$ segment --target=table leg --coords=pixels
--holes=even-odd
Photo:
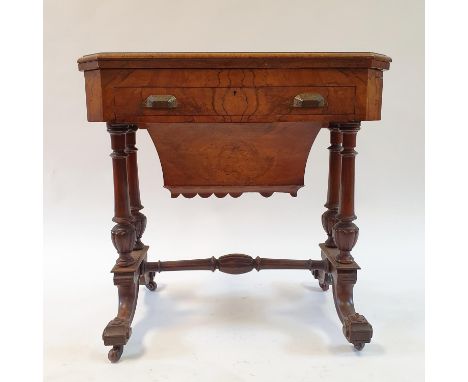
[[[144,208],[141,202],[140,195],[138,169],[136,141],[136,132],[139,128],[135,125],[130,125],[126,137],[126,153],[128,154],[127,161],[127,172],[129,192],[129,199],[131,215],[135,226],[136,240],[133,250],[140,250],[144,248],[144,245],[141,239],[146,227],[147,219],[145,215],[140,211]],[[157,285],[154,281],[155,272],[148,272],[141,275],[139,283],[145,285],[148,289],[152,291],[156,290]],[[144,264],[147,260],[145,255]]]
[[[328,181],[327,200],[324,206],[328,209],[323,213],[321,218],[323,227],[327,235],[327,239],[324,244],[326,246],[330,248],[337,248],[332,235],[334,226],[337,222],[337,217],[339,205],[340,188],[341,180],[341,157],[340,153],[342,149],[342,134],[337,124],[331,123],[329,126],[330,134],[329,159],[329,168]],[[331,274],[322,270],[313,270],[313,276],[318,280],[320,288],[324,291],[328,290],[331,283]]]
[[[343,149],[341,152],[341,187],[337,222],[334,226],[332,235],[335,243],[339,250],[336,260],[341,263],[353,263],[353,258],[351,255],[351,251],[358,239],[359,229],[353,222],[356,218],[354,211],[354,194],[355,172],[355,157],[357,153],[354,149],[356,145],[356,135],[360,128],[360,122],[355,122],[351,123],[345,123],[337,124],[343,135]]]
[[[104,344],[113,346],[108,355],[110,362],[116,362],[120,359],[124,347],[131,335],[131,325],[137,302],[142,259],[146,257],[147,246],[143,251],[135,250],[137,235],[135,227],[136,221],[131,212],[130,203],[128,169],[134,170],[132,162],[128,163],[127,140],[128,125],[107,123],[107,128],[111,138],[114,187],[114,216],[113,220],[116,224],[111,231],[111,239],[119,255],[113,270],[114,276],[114,283],[118,289],[119,304],[117,316],[109,322],[103,332]],[[135,180],[135,175],[129,177],[133,187]]]
[[[328,185],[327,200],[324,206],[328,209],[322,215],[322,225],[328,237],[325,243],[325,245],[332,248],[336,247],[332,234],[333,228],[337,221],[337,218],[339,203],[341,175],[341,157],[340,153],[342,149],[342,133],[336,124],[330,124],[329,131],[330,129],[330,141],[331,145],[328,147],[329,153],[329,166]]]
[[[129,192],[129,198],[131,214],[133,218],[136,232],[136,241],[134,247],[135,250],[143,249],[144,245],[141,240],[141,238],[145,230],[147,220],[144,214],[140,212],[143,208],[140,198],[139,182],[137,158],[136,137],[136,132],[139,128],[135,125],[130,125],[126,137],[126,148],[125,152],[128,154],[127,161],[127,172]]]
[[[361,350],[372,338],[373,330],[366,318],[355,311],[353,295],[353,289],[357,279],[357,272],[359,268],[350,253],[357,241],[359,229],[353,222],[356,218],[354,210],[355,157],[357,153],[354,149],[356,145],[356,135],[360,128],[360,122],[342,123],[336,125],[343,135],[343,149],[340,154],[342,159],[341,168],[341,181],[339,205],[337,217],[338,222],[334,225],[332,233],[337,249],[327,248],[326,244],[322,248],[322,256],[326,256],[331,264],[331,270],[334,302],[339,317],[343,325],[343,332],[348,341],[352,343],[357,350]]]
[[[135,261],[130,254],[134,248],[136,240],[136,236],[134,220],[131,214],[129,199],[129,191],[127,173],[127,159],[128,155],[126,151],[126,136],[130,126],[119,124],[113,124],[107,123],[107,129],[111,137],[111,146],[113,151],[111,155],[113,167],[114,191],[114,216],[112,220],[117,224],[111,229],[111,239],[119,255],[117,264],[123,266],[130,265]]]
[[[339,317],[343,325],[343,333],[347,340],[354,345],[357,350],[362,350],[365,344],[370,342],[373,334],[373,328],[364,316],[355,311],[353,295],[353,290],[357,280],[357,271],[359,268],[356,263],[354,269],[350,268],[341,268],[339,262],[332,272],[333,288],[333,296],[336,309]]]
[[[128,341],[131,335],[131,325],[136,308],[139,290],[138,275],[137,271],[119,274],[115,272],[114,277],[114,282],[117,286],[119,299],[118,312],[116,317],[110,321],[104,330],[102,337],[105,345],[109,346],[113,346],[109,352],[108,357],[111,362],[117,362],[120,358],[122,354],[124,346]]]

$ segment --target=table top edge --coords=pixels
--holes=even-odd
[[[370,52],[101,52],[82,56],[77,60],[79,69],[83,71],[104,68],[106,63],[112,62],[114,69],[120,62],[124,68],[129,63],[145,62],[145,67],[165,67],[168,63],[173,64],[175,69],[182,62],[186,65],[192,62],[197,62],[197,67],[200,67],[200,62],[204,62],[202,66],[208,68],[223,68],[223,60],[229,60],[230,69],[237,64],[241,67],[245,65],[250,68],[255,67],[262,68],[266,67],[271,68],[283,66],[285,62],[305,68],[324,67],[324,63],[328,63],[332,67],[345,67],[350,68],[354,67],[385,70],[389,68],[392,59],[386,55]]]

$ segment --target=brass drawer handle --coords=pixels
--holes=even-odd
[[[176,108],[177,106],[177,100],[175,96],[171,95],[149,95],[143,103],[143,107],[147,108],[160,109],[167,109]]]
[[[296,95],[293,101],[293,107],[302,108],[320,108],[325,106],[325,100],[323,96],[317,93],[302,93],[304,94],[300,94]]]

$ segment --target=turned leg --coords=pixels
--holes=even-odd
[[[327,240],[325,241],[325,245],[330,248],[336,248],[336,246],[332,234],[333,228],[337,221],[337,218],[339,203],[341,176],[341,157],[340,153],[342,149],[342,134],[337,124],[331,123],[329,127],[330,133],[330,141],[331,145],[328,147],[329,153],[329,168],[328,183],[327,200],[324,206],[328,209],[322,214],[322,224],[327,236]],[[329,285],[332,283],[330,274],[322,270],[313,270],[313,276],[319,281],[319,285],[323,291],[329,290]]]
[[[114,214],[113,221],[117,224],[112,228],[111,233],[112,241],[119,255],[119,257],[116,263],[121,266],[130,265],[135,261],[130,254],[134,248],[136,240],[134,221],[130,211],[127,167],[126,136],[129,126],[125,125],[107,123],[107,129],[111,138],[111,146],[113,151],[111,155],[113,167],[114,191]]]
[[[331,145],[328,148],[329,152],[329,166],[328,185],[327,200],[324,206],[328,209],[322,215],[322,225],[327,235],[327,239],[324,244],[335,249],[336,246],[332,234],[333,228],[337,221],[337,217],[339,204],[341,176],[341,157],[340,153],[342,149],[342,134],[336,124],[330,124],[329,131],[330,129],[330,141]]]
[[[129,199],[131,215],[132,216],[135,228],[136,239],[134,247],[134,250],[140,250],[145,247],[141,240],[141,239],[146,227],[147,219],[145,215],[140,212],[143,208],[140,198],[137,158],[136,137],[136,132],[139,128],[135,125],[130,125],[126,137],[126,152],[128,156],[127,159],[127,172],[129,192]],[[156,290],[157,285],[154,281],[155,272],[146,272],[148,273],[143,273],[140,279],[140,284],[145,285],[148,289],[152,291]],[[146,256],[142,263],[146,263]]]
[[[135,252],[136,236],[136,220],[132,215],[130,206],[129,183],[128,172],[129,168],[128,159],[129,155],[126,149],[126,137],[130,126],[119,124],[108,124],[107,129],[111,138],[114,190],[114,216],[113,220],[116,224],[111,231],[111,238],[119,256],[113,269],[114,277],[114,283],[118,289],[119,306],[117,316],[109,322],[104,331],[102,337],[105,345],[113,346],[108,355],[111,362],[116,362],[121,357],[124,347],[131,335],[131,325],[137,302],[141,264],[146,255],[147,247]]]
[[[353,258],[351,255],[351,251],[358,239],[359,229],[353,222],[356,218],[354,210],[354,194],[355,172],[355,157],[357,153],[354,149],[356,145],[356,135],[360,128],[360,122],[354,122],[350,123],[345,123],[337,124],[343,135],[343,149],[340,154],[342,159],[341,172],[341,181],[339,205],[337,221],[332,230],[333,239],[339,251],[336,260],[341,263],[353,263]]]
[[[136,232],[136,241],[134,247],[137,250],[142,249],[144,245],[141,240],[141,238],[145,230],[147,220],[145,215],[140,212],[143,208],[140,198],[137,158],[136,137],[137,126],[133,125],[130,125],[126,137],[126,152],[128,156],[127,159],[127,172],[129,192],[129,199],[131,214],[133,218]]]

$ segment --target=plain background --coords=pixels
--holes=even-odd
[[[46,1],[44,11],[44,135],[45,283],[45,380],[124,380],[131,376],[150,381],[211,380],[235,381],[254,380],[307,380],[317,375],[321,381],[334,381],[346,376],[351,380],[423,380],[424,336],[424,2],[385,1],[177,1]],[[374,51],[392,56],[394,63],[384,75],[382,122],[364,122],[358,137],[356,207],[361,234],[353,254],[363,269],[354,292],[357,310],[368,318],[375,330],[373,342],[357,354],[343,338],[330,293],[322,293],[309,273],[297,271],[266,271],[236,277],[199,272],[158,275],[159,291],[152,294],[142,289],[132,337],[119,364],[109,365],[100,337],[103,327],[116,313],[116,291],[108,272],[117,256],[109,240],[113,204],[109,138],[104,125],[86,123],[83,75],[77,71],[76,59],[82,55],[101,51]],[[244,194],[240,199],[172,199],[163,187],[159,161],[145,130],[138,133],[141,193],[149,223],[143,241],[151,246],[150,260],[217,256],[235,252],[274,257],[319,258],[317,243],[325,238],[320,222],[326,191],[328,133],[319,134],[307,163],[305,185],[296,199],[278,193],[267,199],[255,194]],[[61,266],[73,267],[73,272],[60,272]]]

